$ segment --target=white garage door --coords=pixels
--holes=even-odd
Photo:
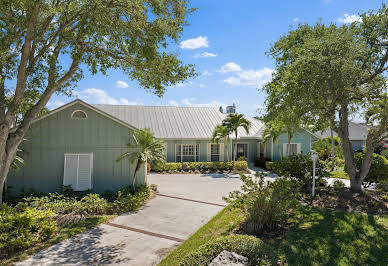
[[[92,188],[92,179],[93,157],[93,153],[83,153],[79,154],[71,153],[66,153],[64,157],[64,171],[63,186],[69,186],[70,184],[74,191],[84,191]]]

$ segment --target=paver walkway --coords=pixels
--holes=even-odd
[[[160,194],[135,213],[128,213],[117,217],[107,224],[100,225],[93,229],[57,244],[40,252],[28,259],[16,265],[145,265],[155,265],[163,258],[207,222],[223,208],[224,204],[222,197],[227,195],[230,191],[240,188],[241,182],[239,178],[231,178],[225,175],[158,175],[150,174],[149,183],[158,185]]]

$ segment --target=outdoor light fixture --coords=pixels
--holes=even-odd
[[[313,162],[313,175],[312,192],[312,197],[316,196],[315,195],[315,177],[316,167],[316,163],[318,159],[318,155],[315,150],[312,150],[311,153],[311,158]]]

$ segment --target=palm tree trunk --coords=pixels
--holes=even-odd
[[[237,143],[238,133],[236,129],[235,134],[235,138],[234,149],[233,160],[236,161],[237,151]]]
[[[225,155],[226,155],[224,159],[224,161],[229,161],[229,151],[228,146],[229,142],[228,144],[228,140],[226,137],[224,140],[224,152],[226,147],[226,151]]]
[[[139,158],[137,162],[137,163],[134,174],[132,184],[132,185],[134,192],[136,187],[135,186],[137,174],[140,168],[143,163],[143,161]]]
[[[333,130],[331,127],[331,155],[332,165],[331,170],[334,171],[335,165],[334,149],[334,143]]]

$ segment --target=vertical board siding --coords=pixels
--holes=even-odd
[[[63,180],[64,153],[93,153],[93,186],[92,190],[99,193],[109,190],[117,190],[132,183],[132,178],[134,171],[134,165],[130,165],[128,160],[124,159],[118,163],[115,161],[118,156],[126,150],[126,145],[129,140],[129,129],[94,111],[80,104],[76,104],[64,110],[63,110],[33,124],[21,146],[22,150],[25,151],[25,165],[20,171],[14,172],[10,172],[8,176],[8,183],[11,193],[17,193],[22,189],[27,189],[32,188],[38,191],[47,192],[61,191]],[[86,112],[88,117],[87,119],[71,119],[71,113],[76,110],[82,110]],[[142,168],[137,177],[137,184],[143,183],[145,179],[145,172]]]
[[[310,150],[311,141],[310,138],[310,133],[307,132],[303,130],[301,130],[291,139],[291,143],[300,143],[301,145],[301,154],[306,154],[311,151]],[[281,157],[279,153],[279,151],[276,140],[274,140],[273,145],[273,161],[277,161],[281,159]],[[283,156],[283,149],[284,145],[282,144],[287,144],[288,142],[288,138],[287,134],[282,134],[279,138],[280,152]]]

